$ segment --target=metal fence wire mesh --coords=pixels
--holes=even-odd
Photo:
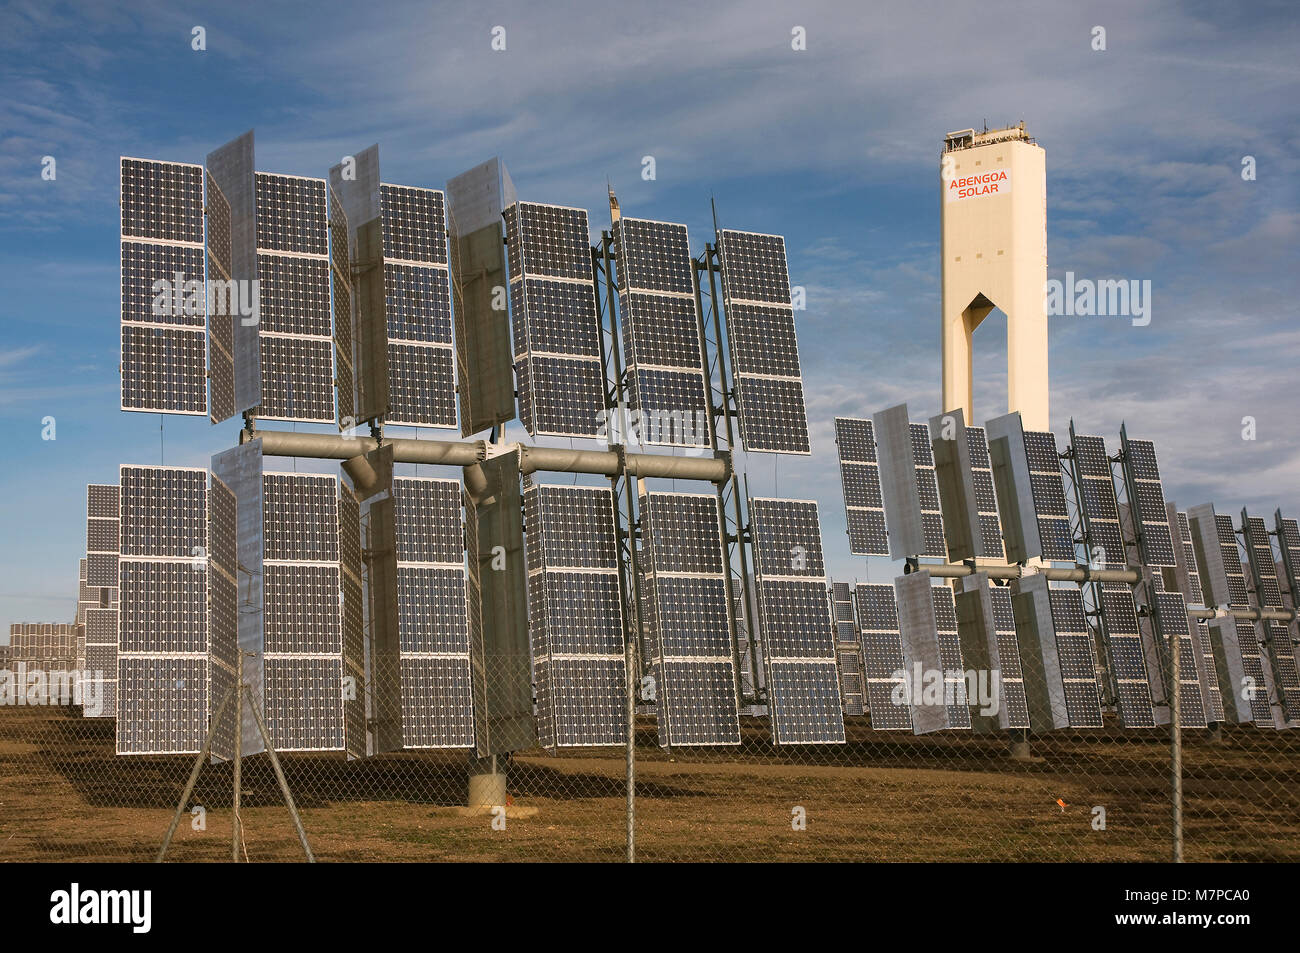
[[[939,732],[928,736],[872,729],[870,715],[847,715],[845,744],[774,746],[765,715],[743,716],[740,745],[662,748],[652,715],[639,714],[636,725],[634,827],[638,861],[860,860],[1152,861],[1171,857],[1171,786],[1169,729],[1122,729],[1109,714],[1102,729],[1030,733],[1031,761],[1008,758],[1008,733]],[[279,753],[280,762],[312,852],[320,861],[621,861],[626,857],[628,810],[624,746],[520,750],[497,764],[507,778],[505,804],[474,810],[465,807],[470,775],[485,770],[465,749],[402,749],[349,760],[344,753]],[[117,755],[113,718],[86,718],[76,705],[25,704],[0,707],[0,856],[7,860],[154,860],[194,765],[194,755]],[[1293,733],[1245,724],[1182,731],[1185,859],[1212,861],[1296,860],[1300,854],[1299,749]],[[269,758],[264,752],[242,758],[239,857],[254,861],[301,861],[304,853]],[[204,762],[167,854],[172,861],[219,861],[231,859],[233,764]],[[371,709],[370,722],[403,718],[411,731],[412,711]],[[233,729],[233,706],[223,716]]]

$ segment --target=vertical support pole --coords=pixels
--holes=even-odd
[[[241,824],[242,766],[242,729],[244,682],[243,674],[244,664],[244,654],[241,650],[238,654],[239,669],[236,686],[236,709],[234,729],[233,790],[232,843],[232,862],[239,863],[239,849],[242,837]]]
[[[275,750],[261,715],[254,704],[250,692],[249,705],[264,743],[267,753],[308,863],[314,863],[315,859],[309,846],[301,820]],[[249,692],[246,685],[243,690]]]

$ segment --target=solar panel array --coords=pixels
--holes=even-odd
[[[350,705],[364,705],[359,687],[364,683],[364,658],[358,654],[359,631],[345,634],[345,623],[355,625],[358,619],[345,619],[342,564],[341,531],[359,540],[360,526],[354,521],[355,503],[345,509],[340,503],[338,481],[332,474],[263,473],[263,581],[265,706],[268,731],[278,751],[348,751],[356,755],[365,754],[365,736],[350,737],[345,709]]]
[[[836,417],[835,422],[836,438],[850,547],[852,553],[860,555],[889,555],[889,551],[872,420]]]
[[[773,739],[778,744],[837,743],[845,740],[836,666],[835,642],[826,605],[826,588],[819,521],[816,502],[755,498],[749,504],[764,660]]]
[[[728,594],[729,574],[725,554],[722,517],[716,495],[655,492],[641,495],[639,505],[642,528],[643,624],[650,633],[649,661],[656,678],[659,740],[662,746],[739,744],[735,658]]]
[[[162,754],[197,753],[206,735],[214,690],[233,684],[234,617],[224,617],[231,607],[230,589],[210,580],[210,552],[228,553],[233,546],[234,496],[218,481],[214,481],[210,507],[207,472],[201,468],[121,466],[120,471],[119,512],[120,518],[117,743],[118,754]],[[228,758],[230,745],[215,745],[214,755]],[[222,617],[210,619],[210,603]],[[231,742],[234,731],[227,731],[221,740]]]
[[[540,485],[529,482],[523,494],[528,564],[529,620],[537,692],[538,734],[544,748],[619,745],[626,737],[626,671],[614,499],[610,487]]]
[[[1092,638],[1087,625],[1080,591],[1076,587],[1064,588],[1050,588],[1048,591],[1069,724],[1071,728],[1103,727],[1099,700]]]
[[[829,594],[832,617],[835,631],[837,659],[839,664],[842,706],[845,715],[861,715],[865,712],[861,648],[854,622],[853,591],[847,583],[833,582]]]
[[[1131,516],[1142,563],[1149,567],[1173,567],[1177,565],[1166,503],[1153,443],[1149,440],[1128,439],[1126,431],[1122,430],[1122,464]]]
[[[1169,646],[1174,638],[1180,639],[1177,679],[1181,709],[1181,726],[1186,727],[1206,727],[1206,711],[1199,671],[1201,654],[1193,639],[1185,602],[1181,593],[1150,591],[1156,634],[1162,646]]]
[[[619,297],[623,326],[624,358],[630,378],[630,407],[641,413],[641,442],[650,444],[711,447],[710,420],[703,348],[695,296],[694,270],[686,225],[621,217],[614,225],[615,254],[619,263]]]
[[[1064,492],[1059,457],[1054,434],[1050,432],[1024,431],[1024,437],[1031,487],[1042,550],[1042,559],[1049,561],[1074,561],[1076,557],[1075,548]]]
[[[1071,445],[1081,519],[1090,563],[1096,563],[1105,568],[1126,568],[1127,560],[1114,484],[1114,479],[1103,438],[1097,436],[1077,435],[1071,429]]]
[[[258,417],[271,420],[335,423],[333,350],[326,191],[325,180],[259,172],[255,174],[257,275],[260,285],[258,328],[261,352],[262,395]]]
[[[728,340],[737,398],[741,436],[748,450],[807,454],[811,452],[784,242],[783,237],[723,229],[718,236]]]
[[[925,544],[922,552],[916,555],[945,558],[947,554],[933,451],[927,425],[914,423],[909,425],[915,470],[916,482],[919,495]]]
[[[388,338],[389,411],[385,418],[387,423],[436,427],[456,427],[454,347],[444,194],[439,190],[384,184],[379,187],[383,240],[383,277]]]
[[[982,427],[966,426],[965,430],[971,466],[980,534],[978,541],[978,556],[985,558],[1003,560],[1005,555],[986,432]]]
[[[873,730],[912,730],[910,710],[907,705],[894,703],[894,694],[900,683],[899,674],[904,668],[895,595],[893,586],[880,584],[859,584],[856,589],[856,603],[864,653],[865,688]]]
[[[399,652],[403,746],[407,748],[467,748],[475,742],[472,696],[460,484],[458,480],[420,477],[402,477],[393,479],[397,555]]]
[[[1030,728],[1028,707],[1010,589],[1003,586],[990,585],[988,589],[990,597],[998,651],[1001,690],[1000,723],[1003,728]]]
[[[83,561],[82,582],[93,598],[79,602],[78,622],[84,626],[84,648],[81,656],[84,679],[93,677],[99,679],[101,705],[96,713],[86,709],[86,717],[114,717],[116,712],[118,555],[119,541],[119,489],[116,485],[88,484],[87,489],[87,508],[86,557]]]
[[[1289,623],[1266,620],[1262,622],[1264,632],[1264,642],[1271,665],[1274,686],[1286,721],[1291,722],[1300,717],[1300,675]],[[1255,585],[1255,596],[1260,608],[1275,609],[1284,608],[1270,537],[1263,519],[1249,516],[1244,509],[1242,515],[1244,540]]]
[[[202,166],[122,157],[121,162],[121,410],[204,415],[208,413],[203,171]]]
[[[505,210],[515,365],[521,422],[531,435],[594,437],[599,433],[606,397],[601,355],[601,328],[597,317],[588,221],[586,210],[518,201]]]
[[[1110,663],[1110,674],[1115,696],[1114,701],[1122,726],[1131,728],[1156,726],[1155,713],[1152,706],[1152,685],[1134,598],[1128,589],[1108,588],[1101,591],[1099,605],[1103,635]]]

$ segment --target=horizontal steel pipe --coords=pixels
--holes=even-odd
[[[614,476],[620,475],[619,453],[612,451],[577,450],[561,448],[520,445],[521,473],[531,473],[539,471],[576,472]],[[652,477],[707,481],[717,483],[725,481],[730,475],[727,459],[719,457],[678,457],[666,455],[629,453],[626,455],[627,471],[632,476],[646,478]]]

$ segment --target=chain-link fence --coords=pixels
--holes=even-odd
[[[742,708],[740,745],[660,748],[653,711],[639,698],[635,751],[635,797],[629,803],[625,746],[519,750],[496,761],[506,780],[505,804],[467,808],[471,775],[493,770],[465,748],[395,750],[376,753],[376,725],[395,718],[410,739],[415,712],[377,710],[381,692],[364,697],[368,726],[347,725],[343,719],[310,728],[338,750],[303,752],[278,743],[284,778],[315,858],[322,861],[484,860],[619,861],[626,859],[629,809],[638,861],[856,860],[1157,861],[1172,857],[1174,816],[1170,728],[1126,729],[1108,712],[1100,729],[1033,732],[1013,759],[1010,733],[873,731],[871,714],[845,716],[846,742],[826,746],[774,746],[767,717],[753,706]],[[4,860],[153,860],[180,803],[181,818],[166,858],[175,861],[225,861],[232,857],[233,761],[204,761],[190,796],[180,801],[195,762],[194,754],[118,754],[118,720],[84,717],[82,709],[29,694],[0,710],[0,854]],[[1198,862],[1300,859],[1300,744],[1293,733],[1248,723],[1182,730],[1184,857]],[[240,860],[301,861],[304,851],[267,752],[240,759]],[[303,729],[285,724],[273,702],[265,720],[271,738],[291,739]],[[365,730],[365,756],[347,758],[347,731]],[[245,752],[260,749],[258,729],[249,720],[242,743]],[[233,725],[233,704],[222,717]]]

